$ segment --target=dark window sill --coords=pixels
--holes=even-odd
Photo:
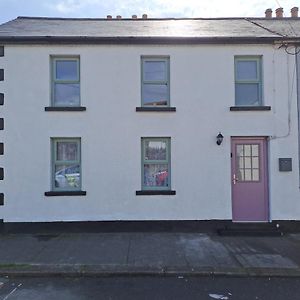
[[[176,112],[176,107],[136,107],[136,111],[139,112]]]
[[[47,191],[49,192],[45,192],[45,196],[84,196],[86,195],[86,191]]]
[[[57,107],[51,106],[53,107],[45,107],[45,111],[86,111],[86,107]]]
[[[230,111],[269,111],[271,110],[271,106],[231,106],[230,109]]]
[[[176,195],[176,191],[172,190],[143,190],[139,191],[136,191],[136,194],[137,196],[142,195]]]

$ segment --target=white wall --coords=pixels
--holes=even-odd
[[[0,59],[0,68],[5,68],[5,81],[0,84],[0,91],[5,92],[5,105],[1,109],[5,122],[5,130],[0,133],[0,138],[5,144],[5,155],[0,159],[5,171],[5,180],[0,183],[0,188],[5,194],[5,205],[0,208],[0,214],[5,222],[20,221],[123,220],[180,220],[231,219],[231,181],[230,136],[277,136],[269,142],[270,215],[272,219],[300,219],[300,201],[298,167],[296,89],[294,74],[294,57],[275,47],[250,45],[212,46],[5,46],[5,57]],[[47,197],[43,193],[50,190],[50,137],[82,137],[82,189],[87,191],[87,196]],[[172,189],[177,191],[175,196],[136,196],[135,191],[141,189],[141,165],[140,138],[151,136],[171,136],[171,147]],[[140,105],[140,55],[170,55],[171,82],[171,105],[177,108],[177,113],[154,113],[136,112],[135,108]],[[88,108],[85,112],[45,112],[44,107],[50,104],[50,55],[80,55],[81,65],[81,103]],[[264,91],[264,103],[272,107],[272,111],[248,112],[231,112],[228,108],[234,104],[234,55],[263,55]],[[293,172],[283,173],[278,171],[278,157],[293,157]],[[225,136],[222,146],[216,146],[215,138],[220,130]],[[291,100],[291,129],[288,128],[288,100]]]

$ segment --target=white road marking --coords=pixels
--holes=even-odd
[[[228,300],[229,298],[227,296],[216,294],[209,294],[210,297],[214,299],[224,300]]]
[[[20,283],[17,287],[12,290],[8,295],[3,298],[3,300],[7,300],[9,296],[11,296],[18,288],[22,286],[22,283]]]

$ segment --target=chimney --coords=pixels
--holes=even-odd
[[[143,14],[142,17],[142,19],[147,19],[148,18],[147,14]]]
[[[283,8],[279,7],[281,8],[277,8],[275,12],[276,12],[276,18],[283,18]]]
[[[107,15],[107,19],[112,19],[112,16],[111,15]]]
[[[269,8],[265,11],[265,18],[270,19],[272,18],[272,10],[273,9]]]
[[[137,15],[132,15],[132,19],[137,19]]]
[[[116,18],[117,19],[122,19],[122,16],[121,15],[117,15]]]
[[[298,18],[298,14],[299,8],[297,7],[293,7],[291,10],[291,18]]]

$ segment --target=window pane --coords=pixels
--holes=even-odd
[[[237,80],[257,80],[258,78],[257,61],[239,61],[239,60],[235,63],[237,63],[236,74]]]
[[[80,186],[80,166],[78,165],[71,165],[73,166],[65,165],[58,165],[60,166],[55,166],[55,187],[58,188],[79,188]]]
[[[54,89],[54,104],[58,106],[79,106],[80,104],[80,89],[79,84],[55,84]]]
[[[56,62],[56,79],[59,80],[78,80],[78,75],[77,60],[59,60],[57,61]]]
[[[144,84],[143,89],[143,104],[146,105],[154,105],[152,106],[159,105],[167,105],[168,103],[168,87],[166,84],[162,85],[146,84]]]
[[[259,168],[259,161],[258,157],[253,157],[252,160],[252,167],[255,168]]]
[[[237,144],[236,149],[237,156],[243,156],[244,154],[243,145],[238,145]]]
[[[166,164],[144,164],[144,186],[147,187],[168,187],[168,165]]]
[[[245,157],[245,168],[251,168],[251,157]]]
[[[167,160],[167,143],[164,141],[146,141],[145,144],[145,160]]]
[[[258,105],[260,104],[259,85],[258,83],[247,83],[240,84],[242,83],[236,83],[235,87],[236,99],[236,105]]]
[[[251,156],[251,145],[244,145],[244,155],[247,156]]]
[[[259,145],[252,145],[252,156],[258,156],[258,153]]]
[[[238,169],[237,175],[237,179],[240,181],[244,181],[245,180],[244,177],[244,169],[242,168],[240,169]]]
[[[71,161],[78,160],[78,149],[77,145],[79,145],[75,142],[57,142],[57,147],[56,151],[57,151],[56,159],[59,161]]]
[[[245,181],[251,181],[252,177],[251,179],[251,169],[246,169],[244,170],[245,172]]]
[[[166,79],[166,62],[164,61],[144,61],[144,65],[143,69],[144,73],[144,81],[165,81]]]
[[[259,169],[253,169],[252,171],[253,181],[259,181]]]
[[[244,158],[242,157],[240,157],[238,161],[238,166],[237,167],[241,169],[244,168]]]

